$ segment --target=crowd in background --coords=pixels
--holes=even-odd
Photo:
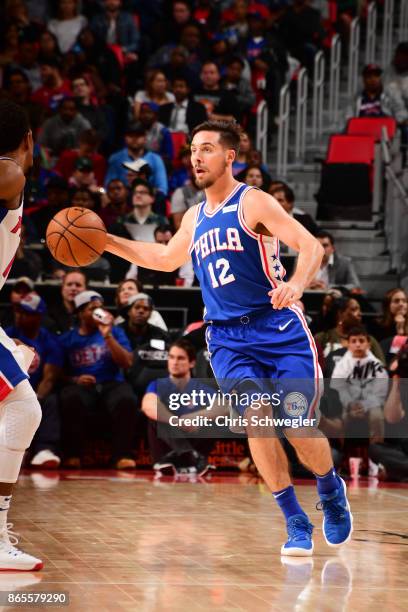
[[[272,133],[278,111],[279,88],[285,83],[294,83],[301,65],[312,71],[315,52],[329,50],[331,37],[337,29],[347,43],[351,18],[360,10],[363,20],[366,2],[338,2],[337,23],[326,21],[313,3],[306,0],[172,0],[89,0],[85,1],[5,0],[0,9],[0,95],[11,99],[26,108],[35,138],[34,168],[27,185],[21,244],[9,277],[16,280],[1,322],[11,336],[34,347],[37,352],[29,373],[43,408],[43,420],[31,449],[32,466],[81,465],[87,434],[98,420],[99,434],[112,434],[112,464],[123,469],[134,467],[135,438],[147,435],[154,462],[162,459],[165,452],[188,453],[193,464],[201,466],[208,448],[199,448],[186,438],[176,442],[157,434],[153,397],[164,403],[175,379],[191,386],[190,373],[209,379],[211,375],[205,343],[205,323],[198,321],[194,329],[170,331],[142,285],[170,285],[190,287],[196,282],[190,263],[172,273],[151,272],[107,254],[85,270],[70,271],[52,259],[46,250],[33,248],[44,237],[47,224],[56,212],[72,204],[96,210],[111,233],[132,239],[167,243],[180,224],[184,212],[204,197],[195,184],[190,164],[188,136],[194,126],[207,119],[234,119],[242,125],[241,148],[232,168],[236,178],[271,193],[284,208],[318,238],[326,251],[320,270],[308,289],[326,292],[320,313],[310,321],[319,352],[319,360],[328,383],[328,398],[322,405],[322,428],[336,440],[332,450],[340,462],[345,452],[344,432],[357,426],[358,435],[369,440],[367,465],[375,472],[381,464],[392,478],[408,477],[408,445],[387,434],[387,426],[397,424],[397,415],[386,410],[390,374],[395,381],[396,357],[402,351],[408,336],[407,294],[398,288],[385,295],[383,315],[370,318],[368,327],[362,325],[361,305],[368,303],[352,262],[336,250],[334,237],[295,204],[295,194],[290,186],[276,179],[253,144],[256,110],[263,99],[268,105]],[[408,43],[398,45],[390,68],[368,64],[363,71],[363,89],[351,113],[363,116],[394,115],[405,138],[408,121]],[[105,324],[94,318],[94,311],[104,306],[102,296],[86,287],[89,280],[117,282],[117,310]],[[36,279],[61,279],[61,300],[47,305],[34,291]],[[367,380],[375,379],[376,393],[366,390]],[[167,388],[154,383],[160,376],[168,380]]]

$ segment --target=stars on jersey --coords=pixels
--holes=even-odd
[[[244,247],[242,245],[238,228],[228,227],[223,236],[221,228],[213,228],[201,235],[194,244],[194,249],[198,265],[202,264],[199,259],[203,260],[208,256],[213,253],[226,250],[233,251],[244,251]]]

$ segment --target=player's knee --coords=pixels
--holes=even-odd
[[[27,379],[19,383],[16,387],[3,402],[3,413],[0,425],[0,445],[7,448],[17,450],[23,450],[29,447],[33,437],[41,421],[42,412],[41,407],[35,394]]]

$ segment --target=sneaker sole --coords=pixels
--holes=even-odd
[[[342,484],[347,504],[347,510],[349,511],[350,517],[351,528],[348,537],[340,543],[333,543],[329,542],[326,536],[325,531],[325,518],[323,518],[323,522],[322,529],[325,540],[328,546],[335,548],[343,545],[350,541],[353,531],[353,514],[352,516],[350,505],[348,501],[347,494],[347,490],[345,482],[341,477],[339,477]]]
[[[282,545],[281,550],[281,556],[305,557],[309,557],[312,556],[314,549],[314,544],[312,541],[312,545],[311,549],[298,548],[294,547],[289,548],[287,549],[283,547],[286,545]]]
[[[42,570],[44,566],[43,562],[39,561],[34,567],[26,568],[23,569],[10,566],[11,567],[0,567],[0,571],[4,571],[23,572],[37,571]]]
[[[55,460],[50,460],[40,464],[36,464],[30,463],[30,467],[34,469],[56,469],[60,466],[60,462]]]

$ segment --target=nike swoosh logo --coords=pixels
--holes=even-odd
[[[196,227],[197,227],[204,221],[204,217],[202,217],[199,222],[196,223]]]
[[[293,320],[293,318],[291,319],[283,325],[281,325],[278,327],[279,331],[284,331],[289,325]]]

